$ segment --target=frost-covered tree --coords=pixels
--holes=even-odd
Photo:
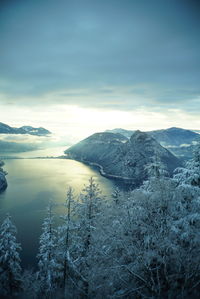
[[[58,237],[57,256],[60,266],[61,264],[60,273],[60,277],[61,287],[65,286],[65,293],[70,298],[79,296],[83,297],[94,296],[95,289],[97,288],[99,275],[96,273],[99,271],[98,266],[99,265],[100,249],[102,245],[101,240],[102,221],[103,217],[102,208],[104,200],[102,200],[100,188],[95,182],[93,178],[90,177],[89,184],[85,186],[79,198],[75,201],[71,188],[68,189],[65,207],[66,209],[65,215],[62,218],[62,224],[58,230]]]
[[[193,168],[189,163],[191,180],[180,180],[167,177],[162,165],[157,161],[148,166],[148,180],[139,188],[127,193],[116,189],[109,200],[105,200],[93,178],[91,178],[78,199],[75,200],[71,187],[67,191],[64,214],[57,232],[53,227],[52,205],[48,206],[48,212],[43,225],[43,232],[40,239],[38,280],[34,283],[34,275],[29,272],[24,273],[24,287],[29,298],[32,290],[40,288],[39,296],[63,298],[155,298],[198,298],[200,291],[200,191],[196,178],[199,160],[198,155],[191,161]],[[2,273],[0,266],[0,278]]]
[[[56,242],[56,232],[53,226],[54,226],[54,218],[52,210],[52,203],[50,203],[47,209],[47,215],[45,219],[44,220],[42,227],[42,233],[40,238],[40,242],[38,257],[37,255],[38,261],[38,266],[39,270],[37,274],[38,279],[40,283],[40,290],[42,293],[49,294],[54,290],[56,286],[56,282],[57,272],[58,267],[55,254]]]
[[[193,186],[200,187],[200,142],[195,146],[193,154],[193,158],[187,162],[185,167],[183,168],[177,168],[175,171],[174,179],[180,184],[188,184]]]
[[[0,294],[3,295],[11,295],[9,296],[15,295],[22,289],[21,272],[21,262],[19,254],[21,248],[20,244],[16,241],[16,235],[17,231],[15,226],[12,222],[10,216],[8,215],[1,225],[0,234]]]
[[[117,186],[112,193],[112,197],[115,203],[118,204],[120,200],[121,194],[120,190]]]
[[[114,204],[110,209],[111,216],[109,220],[109,225],[105,227],[106,233],[108,237],[107,241],[103,243],[104,251],[110,271],[111,281],[106,286],[110,296],[117,297],[119,296],[127,298],[143,298],[147,297],[156,298],[186,298],[190,296],[197,296],[200,290],[199,282],[200,278],[200,215],[200,192],[195,194],[186,205],[182,190],[175,180],[158,175],[151,177],[141,188],[135,190],[121,201],[119,205]]]
[[[20,294],[22,298],[24,298],[37,299],[39,296],[37,296],[42,294],[38,294],[40,289],[40,281],[38,281],[37,277],[37,273],[32,269],[25,269],[22,275],[23,288],[23,292]],[[42,296],[39,297],[43,298],[42,297]]]
[[[156,189],[161,188],[159,186],[162,180],[168,177],[169,177],[169,173],[167,172],[166,167],[159,159],[157,156],[155,157],[154,157],[152,162],[146,165],[145,169],[147,173],[147,179],[144,181],[143,186],[142,188],[146,189],[148,191],[153,191],[153,189],[158,190]]]
[[[83,212],[84,212],[82,220],[85,225],[85,232],[86,234],[85,239],[85,243],[84,245],[86,253],[91,243],[91,233],[94,227],[94,220],[97,215],[100,211],[99,208],[102,200],[100,196],[101,192],[98,185],[97,185],[92,177],[89,180],[89,184],[83,189],[83,193],[81,195],[81,199],[83,207]]]
[[[77,228],[76,220],[77,220],[76,210],[77,202],[75,201],[73,191],[70,186],[67,191],[66,201],[64,205],[65,207],[65,214],[61,218],[62,224],[58,228],[58,237],[56,253],[57,262],[59,266],[58,275],[59,286],[64,290],[65,296],[71,296],[77,294],[77,290],[79,289],[78,285],[78,281],[82,279],[78,269],[76,265],[76,256],[77,258],[76,249],[78,240],[76,232]]]
[[[65,206],[66,212],[64,213],[66,214],[61,217],[62,221],[62,225],[58,227],[58,240],[57,253],[60,265],[60,276],[61,284],[65,289],[67,278],[68,280],[69,272],[69,261],[68,261],[70,253],[72,237],[72,229],[74,228],[73,221],[72,216],[73,218],[72,212],[74,200],[73,192],[71,187],[69,187],[67,191],[67,194]]]
[[[78,263],[78,267],[82,276],[83,280],[83,296],[88,297],[92,290],[94,290],[94,267],[96,263],[97,253],[97,238],[100,237],[98,231],[99,226],[100,222],[99,219],[102,212],[102,201],[101,192],[98,185],[92,177],[91,177],[87,186],[83,190],[80,196],[80,203],[77,211],[79,219],[78,218],[79,226],[78,234],[79,240],[77,250],[79,256]]]

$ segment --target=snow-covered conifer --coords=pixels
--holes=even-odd
[[[174,178],[180,185],[182,184],[186,184],[191,185],[195,187],[200,187],[200,141],[195,147],[193,153],[193,158],[186,163],[186,167],[179,168],[175,169],[174,174],[175,172]]]
[[[76,224],[77,215],[76,214],[76,207],[77,203],[75,202],[74,197],[73,191],[70,186],[67,191],[66,201],[64,205],[65,207],[65,215],[61,216],[62,224],[58,228],[58,239],[56,253],[57,261],[59,266],[58,277],[60,287],[64,289],[65,296],[67,292],[71,292],[70,288],[73,280],[73,287],[76,288],[76,281],[77,277],[80,278],[76,266],[73,261],[75,255],[75,249],[77,245],[76,230],[77,229]]]
[[[16,294],[20,291],[22,287],[21,274],[21,262],[19,254],[21,247],[19,243],[17,243],[16,236],[17,231],[15,226],[12,222],[10,216],[8,215],[1,225],[0,234],[0,295],[9,295],[11,296]]]
[[[79,225],[79,242],[80,246],[77,248],[80,253],[81,258],[80,261],[79,268],[83,278],[83,295],[87,297],[90,291],[90,285],[88,285],[92,283],[92,278],[93,272],[92,268],[94,264],[94,261],[96,257],[97,250],[95,249],[96,243],[95,239],[97,235],[98,218],[101,214],[102,201],[101,192],[98,185],[92,177],[89,180],[88,186],[87,184],[80,195],[80,204],[78,209]]]
[[[49,294],[50,293],[54,290],[57,273],[57,267],[58,267],[55,255],[56,241],[56,233],[54,228],[53,225],[54,218],[52,210],[52,203],[50,203],[47,209],[47,215],[45,219],[44,220],[42,228],[42,233],[40,239],[40,244],[38,256],[37,255],[38,261],[38,266],[39,270],[37,274],[38,279],[40,283],[41,292]]]

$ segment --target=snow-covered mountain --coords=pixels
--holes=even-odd
[[[42,127],[37,128],[30,126],[23,126],[18,129],[25,131],[27,134],[41,136],[45,136],[51,134],[51,132],[46,129]]]
[[[198,137],[199,139],[199,134],[193,131],[185,129],[174,127],[170,127],[172,128],[157,130],[149,131],[145,132],[157,140],[161,145],[166,146],[179,146],[187,144],[187,145],[192,144]],[[118,128],[111,130],[107,130],[108,132],[119,133],[127,137],[128,138],[130,138],[135,131],[131,130],[127,130],[119,128],[118,130]]]
[[[95,164],[99,166],[102,174],[111,178],[122,179],[129,181],[131,180],[135,185],[139,185],[147,176],[147,171],[146,166],[156,160],[164,165],[169,173],[171,174],[175,168],[181,165],[181,161],[166,149],[161,146],[154,138],[143,132],[139,131],[135,131],[130,139],[118,133],[116,134],[107,132],[99,133],[92,135],[66,150],[65,153],[68,158]]]
[[[191,158],[192,157],[192,153],[195,146],[196,141],[200,138],[200,135],[196,132],[199,130],[188,130],[180,128],[172,127],[173,128],[158,130],[150,131],[146,132],[147,134],[151,136],[159,142],[162,146],[167,148],[169,150],[175,155],[179,158],[186,160]],[[114,130],[109,130],[109,132],[118,133],[122,134],[128,138],[130,138],[134,131],[122,129],[112,129]]]
[[[199,139],[199,134],[194,132],[193,131],[180,128],[173,127],[168,129],[163,130],[159,130],[147,132],[149,134],[153,137],[160,143],[164,146],[179,146],[187,144],[187,145],[192,144],[198,137]]]
[[[118,133],[123,135],[124,136],[128,138],[130,138],[135,131],[131,130],[128,130],[120,128],[116,128],[111,130],[106,130],[106,132],[114,133]]]
[[[12,127],[8,125],[1,122],[0,123],[0,134],[27,134],[41,136],[45,136],[50,134],[52,133],[44,128],[40,127],[39,128],[35,128],[31,126],[23,126],[19,128]]]
[[[106,162],[110,163],[109,159],[113,159],[117,154],[118,156],[118,151],[121,145],[126,143],[129,139],[122,135],[117,133],[117,134],[107,132],[103,132],[101,133],[96,133],[90,136],[71,147],[64,152],[67,156],[67,157],[83,161],[86,161],[95,163],[99,163],[103,161],[104,161],[104,168],[106,164]]]

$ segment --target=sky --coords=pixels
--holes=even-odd
[[[70,0],[0,0],[0,121],[15,126],[27,125],[42,126],[60,135],[81,139],[95,132],[120,127],[127,129],[139,129],[144,131],[175,126],[191,129],[200,129],[200,17],[200,0]]]

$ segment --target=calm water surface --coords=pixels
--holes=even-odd
[[[6,213],[10,213],[18,230],[18,240],[21,242],[23,250],[21,255],[23,264],[27,267],[35,265],[36,261],[35,257],[38,250],[38,240],[41,233],[41,226],[49,200],[51,200],[59,206],[54,211],[58,215],[62,213],[62,204],[64,203],[66,191],[68,186],[72,186],[76,195],[83,189],[84,185],[88,183],[89,178],[93,176],[98,184],[99,184],[103,193],[108,196],[112,191],[114,187],[113,182],[101,176],[100,175],[97,170],[92,169],[88,166],[76,161],[64,159],[11,159],[5,161],[5,165],[4,169],[8,172],[7,179],[8,183],[8,187],[6,191],[0,195],[0,221],[5,217]]]

